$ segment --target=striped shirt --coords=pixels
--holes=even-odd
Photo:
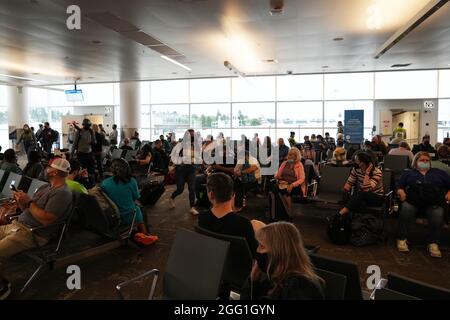
[[[383,191],[382,172],[380,169],[376,168],[374,169],[372,174],[367,184],[364,184],[364,180],[365,174],[361,169],[357,169],[353,168],[348,178],[347,183],[353,186],[357,183],[357,188],[362,191],[366,192],[370,192],[379,195],[383,195]]]

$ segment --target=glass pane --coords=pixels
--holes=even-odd
[[[28,88],[28,106],[29,108],[40,107],[46,107],[48,104],[47,90],[34,88]]]
[[[440,72],[439,79],[439,97],[442,98],[450,98],[450,70],[442,70],[438,72]]]
[[[140,112],[141,117],[140,120],[140,124],[141,128],[150,128],[150,105],[141,105]]]
[[[47,94],[47,105],[50,106],[69,106],[72,104],[69,102],[67,102],[65,93],[63,91],[47,90],[40,90],[43,91]],[[56,88],[63,90],[65,90],[64,86],[59,86]]]
[[[232,139],[236,140],[240,140],[243,134],[244,135],[249,139],[252,140],[255,134],[256,133],[257,133],[261,143],[263,143],[264,139],[264,137],[269,136],[271,137],[272,143],[274,140],[276,135],[276,131],[275,128],[269,129],[253,128],[255,129],[241,128],[233,128],[232,131]]]
[[[2,148],[3,153],[5,150],[9,148],[9,144],[10,142],[8,138],[9,138],[8,131],[7,129],[0,129],[0,145]]]
[[[49,116],[48,111],[46,107],[37,107],[35,108],[31,108],[30,111],[30,126],[34,126],[36,131],[39,127],[38,124],[40,123],[44,124],[43,123],[49,120]]]
[[[151,140],[153,141],[160,138],[158,136],[163,135],[167,138],[168,133],[175,133],[175,140],[177,140],[182,139],[187,129],[184,127],[177,127],[167,128],[163,126],[159,126],[156,128],[152,128],[151,131]]]
[[[200,128],[230,128],[231,120],[231,108],[230,104],[191,104],[191,127]]]
[[[373,124],[373,101],[331,101],[325,102],[324,121],[324,126],[325,132],[329,132],[331,137],[336,137],[337,133],[337,122],[340,121],[344,122],[345,110],[364,110],[364,136],[366,139],[370,138],[370,135]]]
[[[152,81],[150,90],[151,94],[151,103],[189,103],[188,80],[169,80],[167,81]]]
[[[277,76],[277,101],[303,100],[322,100],[323,96],[323,75],[297,75],[293,76]]]
[[[437,94],[437,71],[405,71],[401,72],[379,72],[375,74],[375,99],[402,99],[425,98],[435,98]]]
[[[0,85],[0,106],[7,106],[7,98],[8,100],[7,93],[7,87],[5,86]]]
[[[373,99],[373,73],[351,73],[347,74],[329,74],[325,75],[325,99],[328,100],[359,99]]]
[[[78,85],[77,89],[82,89],[84,101],[76,102],[73,104],[78,106],[93,105],[114,105],[114,90],[113,83],[103,83],[101,84],[88,84]]]
[[[438,142],[442,142],[445,137],[449,137],[450,135],[450,99],[441,99],[440,101],[439,99],[438,112]]]
[[[5,107],[0,106],[0,129],[8,129],[8,115],[7,108]]]
[[[232,106],[232,127],[262,127],[267,128],[271,127],[275,128],[275,103],[234,103]]]
[[[229,102],[231,97],[230,95],[231,83],[230,78],[222,78],[218,79],[206,79],[190,80],[190,96],[191,102]]]
[[[278,108],[277,113],[277,124],[278,128],[290,127],[295,128],[322,128],[322,102],[284,102],[277,104]]]
[[[61,117],[66,115],[70,115],[73,114],[73,107],[62,107],[58,108],[50,108],[50,126],[56,130],[61,131],[62,126]]]
[[[148,141],[152,141],[150,136],[151,129],[145,129],[141,128],[139,131],[139,136],[141,141],[147,140]]]
[[[142,82],[140,82],[140,103],[143,104],[150,104],[150,82],[146,81]]]
[[[176,132],[182,132],[180,139],[184,133],[189,126],[189,105],[151,105],[151,114],[152,128],[158,131],[152,131],[152,136],[157,135],[168,133],[176,130]]]
[[[232,101],[275,101],[275,77],[247,77],[243,79],[241,78],[232,78]]]
[[[114,83],[113,89],[114,93],[114,97],[113,101],[115,105],[120,105],[120,83]]]

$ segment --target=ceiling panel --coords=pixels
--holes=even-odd
[[[192,1],[168,0],[37,0],[35,4],[29,0],[1,0],[0,5],[0,73],[28,76],[53,83],[70,82],[79,77],[82,81],[108,81],[213,76],[227,76],[232,74],[222,65],[226,59],[247,74],[285,73],[289,69],[295,73],[386,70],[394,63],[413,63],[407,69],[448,68],[450,64],[450,4],[447,4],[378,60],[373,59],[377,50],[389,37],[426,4],[428,0],[285,0],[284,14],[277,16],[269,15],[269,0],[212,0]],[[82,29],[70,31],[66,27],[66,7],[73,4],[79,5],[82,12]],[[160,58],[161,54],[169,55],[182,54],[184,63],[191,68],[189,72]],[[278,64],[261,63],[265,59],[278,59]],[[143,45],[156,43],[168,46],[150,48]],[[378,29],[367,28],[373,21],[377,22]],[[332,41],[337,37],[344,37],[343,42]]]

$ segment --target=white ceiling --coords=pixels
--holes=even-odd
[[[285,74],[287,70],[300,73],[391,70],[390,65],[400,63],[412,63],[407,69],[450,68],[450,3],[447,4],[378,60],[374,59],[377,49],[394,33],[427,4],[427,0],[285,0],[284,15],[274,16],[269,15],[269,0],[0,0],[0,74],[14,75],[43,81],[24,81],[34,85],[67,83],[78,77],[84,82],[118,81],[175,78],[221,76],[233,75],[222,65],[226,59],[246,74]],[[183,63],[193,70],[187,71],[160,58],[160,54],[92,20],[87,16],[96,12],[108,12],[129,22],[185,56]],[[78,4],[82,10],[81,30],[69,31],[66,26],[66,7],[72,4]],[[276,59],[278,63],[262,63],[263,59]],[[21,82],[1,76],[0,81]],[[367,25],[376,25],[380,28],[372,31]],[[332,41],[337,37],[344,37],[343,41]],[[93,40],[100,40],[102,44],[92,44]]]

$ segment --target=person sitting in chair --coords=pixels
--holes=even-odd
[[[301,161],[301,155],[300,150],[294,147],[289,150],[288,156],[288,160],[284,161],[275,175],[275,178],[277,182],[277,190],[282,194],[286,204],[287,208],[288,214],[291,214],[292,210],[292,194],[296,193],[301,195],[302,197],[306,197],[306,192],[305,173],[303,165]]]
[[[338,213],[344,216],[350,212],[354,213],[358,210],[365,206],[371,206],[376,207],[382,205],[384,200],[383,193],[382,173],[381,170],[374,166],[372,158],[368,154],[361,152],[354,157],[355,161],[355,166],[351,171],[347,181],[344,186],[344,192],[349,194],[353,186],[357,186],[357,189],[344,206]]]
[[[132,175],[131,169],[127,161],[123,159],[113,159],[111,166],[111,171],[113,176],[106,179],[101,183],[101,188],[107,195],[117,206],[119,208],[122,225],[131,225],[133,222],[133,213],[135,213],[135,223],[140,234],[139,238],[144,245],[149,245],[157,241],[159,237],[148,234],[147,227],[144,222],[144,218],[141,209],[136,203],[140,196],[136,179]]]
[[[399,216],[397,242],[397,249],[401,252],[408,252],[409,248],[407,242],[407,238],[409,226],[419,212],[425,212],[429,221],[428,251],[432,257],[442,258],[442,254],[439,248],[439,244],[441,230],[444,223],[444,211],[445,201],[450,202],[450,176],[444,171],[431,167],[431,158],[428,152],[418,152],[415,156],[412,163],[412,170],[405,171],[400,178],[398,185],[397,193],[401,202],[401,208]]]
[[[252,254],[255,254],[258,244],[255,237],[255,226],[263,226],[262,222],[256,221],[251,221],[244,217],[236,214],[233,211],[234,194],[232,178],[224,173],[211,173],[207,179],[207,187],[208,198],[212,205],[211,209],[200,213],[198,223],[199,227],[209,230],[216,233],[243,237],[246,239]]]
[[[69,190],[65,182],[66,177],[70,171],[70,165],[68,161],[64,159],[56,159],[46,168],[49,184],[38,189],[32,198],[22,191],[13,192],[13,196],[22,212],[19,216],[17,221],[13,221],[11,224],[0,226],[0,264],[12,256],[29,249],[35,248],[37,245],[42,246],[55,236],[60,227],[51,225],[66,220],[72,209],[72,194]],[[7,297],[11,291],[11,285],[0,273],[0,300]],[[30,232],[29,228],[46,227],[34,233]]]

